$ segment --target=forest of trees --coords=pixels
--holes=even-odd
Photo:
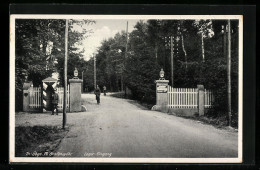
[[[16,104],[16,110],[22,110],[22,88],[25,81],[26,76],[28,76],[28,81],[33,81],[33,86],[38,87],[42,85],[42,80],[48,77],[52,76],[53,73],[58,72],[60,81],[60,86],[63,86],[64,80],[63,76],[64,76],[63,70],[64,66],[65,30],[65,20],[43,19],[17,19],[15,22],[15,83],[16,96],[15,100]],[[84,38],[88,38],[86,36],[88,32],[91,34],[92,30],[83,29],[80,31],[73,29],[74,25],[81,26],[85,24],[92,24],[96,21],[88,20],[69,20],[69,40],[68,49],[69,53],[68,62],[68,79],[72,78],[75,67],[79,70],[85,70],[87,62],[83,59],[83,50],[78,48],[77,44],[81,43]]]
[[[206,89],[210,89],[214,91],[215,100],[214,107],[209,114],[216,116],[227,114],[227,59],[225,55],[224,44],[224,35],[222,31],[222,26],[227,24],[227,20],[154,20],[140,21],[135,24],[134,30],[128,34],[124,31],[118,32],[115,36],[103,41],[96,54],[97,84],[101,86],[106,86],[109,91],[116,92],[124,90],[126,86],[132,91],[134,99],[148,103],[155,104],[155,85],[154,81],[158,79],[161,68],[165,71],[165,78],[171,81],[170,58],[170,50],[165,48],[164,36],[174,36],[175,42],[174,67],[174,87],[184,87],[195,88],[199,84],[203,84]],[[55,71],[59,72],[61,85],[63,85],[64,44],[65,20],[16,20],[16,97],[17,109],[21,108],[22,92],[22,85],[25,80],[25,75],[28,75],[28,80],[33,81],[34,86],[40,86],[41,80],[49,76]],[[73,30],[73,25],[91,24],[95,21],[84,20],[80,21],[70,20],[69,39],[68,79],[72,77],[74,68],[77,67],[80,73],[84,70],[84,87],[88,92],[93,91],[94,87],[94,57],[87,61],[83,60],[83,51],[78,49],[75,43],[80,43],[87,31],[91,32],[91,30],[86,30],[79,32]],[[232,40],[231,54],[232,60],[231,72],[232,92],[232,112],[234,117],[237,117],[238,105],[238,20],[231,20]],[[51,55],[45,50],[51,40],[53,44]],[[50,62],[49,66],[46,70],[46,57]],[[127,48],[126,52],[126,42],[128,38]],[[121,89],[122,83],[124,89]]]

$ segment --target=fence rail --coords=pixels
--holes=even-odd
[[[170,86],[168,86],[168,107],[171,108],[198,108],[198,89],[196,88],[173,88]],[[213,94],[211,90],[206,90],[205,88],[204,97],[205,108],[209,108],[212,107],[213,98]]]

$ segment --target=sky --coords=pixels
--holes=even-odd
[[[82,42],[82,45],[78,45],[79,49],[84,49],[84,58],[85,60],[89,60],[92,55],[93,57],[93,55],[101,45],[101,42],[104,40],[114,36],[117,33],[122,31],[126,31],[127,23],[128,20],[128,33],[129,33],[134,30],[134,28],[135,24],[140,20],[128,19],[129,20],[121,19],[97,19],[95,24],[88,24],[83,26],[84,29],[88,30],[92,29],[92,33],[88,34],[89,37],[85,38]],[[80,31],[82,28],[78,26],[74,26],[74,30]]]

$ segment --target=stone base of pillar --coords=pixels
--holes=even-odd
[[[166,113],[168,113],[168,106],[167,93],[169,80],[156,80],[156,104],[157,105],[153,106],[152,110],[160,111]]]
[[[32,84],[32,82],[27,82],[23,84],[23,110],[24,112],[29,111],[30,111],[29,104],[29,90]]]
[[[198,108],[199,116],[203,116],[205,112],[204,109],[205,105],[204,107],[204,94],[205,96],[204,90],[204,86],[202,85],[197,85],[198,91]]]
[[[159,111],[164,113],[168,113],[169,111],[168,106],[167,105],[163,106],[158,105],[154,105],[151,110],[155,111]]]

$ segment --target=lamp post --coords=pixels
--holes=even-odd
[[[123,91],[123,74],[125,65],[126,53],[125,51],[125,55],[123,61],[123,68],[121,70],[121,91]],[[121,55],[122,50],[120,49],[118,49],[117,53],[119,53]],[[126,49],[127,51],[127,46]]]
[[[232,113],[231,112],[231,27],[230,18],[228,21],[228,48],[227,63],[227,71],[228,87],[227,91],[228,95],[228,108],[229,122],[229,126],[231,126]]]
[[[94,59],[94,91],[96,88],[96,59],[95,55],[93,55]]]
[[[68,50],[68,19],[66,19],[65,34],[65,51],[64,66],[64,91],[63,106],[63,129],[65,129],[66,121],[66,110],[67,94],[67,66]]]
[[[121,91],[123,91],[124,83],[123,79],[124,77],[123,73],[124,73],[126,62],[125,64],[126,61],[128,49],[128,22],[127,20],[126,33],[126,37],[125,52],[125,57],[123,63],[123,67],[121,75]],[[126,91],[125,94],[126,96]]]
[[[227,107],[228,115],[228,125],[231,126],[232,119],[231,104],[231,24],[229,19],[226,27],[222,25],[222,29],[221,33],[223,34],[223,39],[224,43],[223,48],[224,57],[228,58],[227,59],[227,99],[228,103]]]

